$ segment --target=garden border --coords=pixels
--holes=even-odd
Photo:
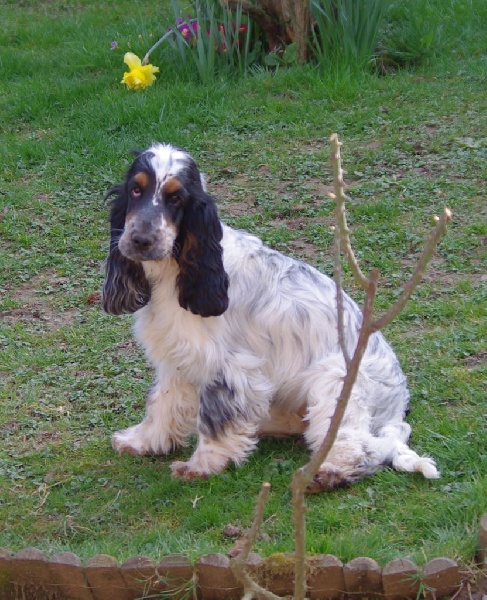
[[[191,590],[195,590],[199,600],[231,600],[241,598],[243,589],[232,573],[229,557],[222,554],[207,554],[200,557],[193,566],[186,557],[178,555],[164,557],[157,565],[150,557],[138,556],[129,559],[120,565],[112,556],[101,554],[90,558],[84,565],[78,556],[70,552],[62,552],[49,559],[37,548],[27,548],[14,554],[0,547],[0,597],[4,600],[138,600],[151,597],[180,599],[192,597]],[[394,559],[382,568],[372,559],[364,557],[355,558],[345,564],[333,555],[317,555],[308,558],[308,597],[312,600],[341,600],[348,597],[384,598],[388,600],[416,599],[421,592],[423,597],[435,599],[455,594],[460,591],[465,575],[456,562],[449,558],[437,558],[430,561],[421,569],[408,559]],[[260,583],[273,593],[283,596],[293,594],[294,563],[292,554],[276,554],[263,559],[257,553],[249,556],[249,569]],[[480,520],[477,557],[480,573],[487,578],[487,512]]]

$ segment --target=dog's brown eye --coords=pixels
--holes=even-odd
[[[142,195],[142,189],[140,186],[136,185],[135,186],[131,188],[130,193],[131,198],[136,199],[140,198]]]
[[[181,196],[177,195],[178,194],[174,194],[167,197],[167,203],[170,205],[174,206],[178,205],[181,201]]]

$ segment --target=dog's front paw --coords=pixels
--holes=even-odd
[[[117,453],[121,454],[126,453],[135,456],[146,454],[147,450],[143,443],[133,433],[130,429],[117,432],[112,436],[112,446]]]
[[[126,453],[134,456],[145,455],[159,455],[166,454],[172,450],[177,444],[161,428],[155,427],[151,421],[147,420],[139,424],[117,432],[112,436],[112,446],[119,454]]]
[[[171,466],[172,476],[176,478],[182,479],[186,481],[190,481],[195,479],[206,480],[210,474],[196,469],[191,466],[190,462],[178,461],[174,461]]]

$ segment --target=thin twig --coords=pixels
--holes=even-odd
[[[346,365],[349,366],[350,358],[345,340],[344,308],[343,301],[342,275],[341,256],[340,231],[338,227],[334,227],[334,279],[336,287],[337,320],[338,340]]]
[[[377,269],[373,269],[371,273],[365,299],[363,311],[363,319],[354,353],[352,357],[343,381],[342,389],[338,399],[335,411],[330,421],[328,432],[319,449],[312,457],[303,469],[306,474],[309,483],[312,479],[325,459],[337,437],[338,430],[344,415],[350,395],[357,377],[361,361],[365,352],[369,338],[372,332],[372,326],[373,305],[377,288],[378,277],[379,273]]]
[[[292,480],[292,493],[293,519],[295,539],[295,567],[294,600],[304,600],[306,592],[306,528],[305,515],[306,511],[305,498],[306,491],[309,481],[304,466],[295,471]]]
[[[362,273],[351,246],[345,211],[345,202],[347,198],[344,192],[343,170],[341,166],[340,145],[337,134],[333,134],[329,139],[332,146],[331,156],[334,178],[334,187],[335,193],[330,195],[336,202],[337,229],[335,230],[334,269],[336,287],[338,340],[346,366],[346,373],[340,395],[326,435],[319,449],[305,466],[295,472],[292,482],[294,515],[296,558],[294,600],[304,600],[306,591],[306,541],[305,506],[304,495],[329,453],[335,441],[351,395],[370,336],[390,322],[402,309],[417,286],[439,240],[446,232],[446,226],[451,217],[451,210],[445,209],[438,220],[438,224],[427,242],[411,278],[398,300],[384,316],[373,321],[374,300],[377,290],[379,275],[378,269],[372,269],[369,279]],[[341,251],[345,254],[355,279],[367,291],[362,314],[362,321],[355,350],[350,360],[345,341],[343,295],[341,280]]]
[[[294,600],[305,600],[306,585],[305,506],[304,498],[308,487],[311,483],[330,451],[335,441],[354,385],[357,377],[361,361],[365,352],[372,331],[371,326],[374,300],[377,288],[378,270],[374,269],[371,273],[363,313],[363,320],[354,354],[348,365],[341,392],[326,435],[320,447],[307,464],[295,471],[292,481],[295,535],[295,577]]]
[[[354,277],[355,281],[365,289],[367,289],[369,283],[368,279],[361,270],[352,248],[349,235],[350,231],[347,224],[345,210],[345,202],[348,198],[344,191],[344,187],[343,172],[341,164],[341,157],[340,148],[342,144],[338,139],[338,135],[334,132],[330,137],[330,142],[332,147],[331,154],[331,160],[333,171],[334,188],[335,192],[332,196],[335,200],[336,204],[335,213],[340,235],[341,248],[347,259]]]
[[[343,176],[341,165],[340,146],[337,135],[333,134],[330,138],[332,146],[331,158],[334,174],[335,201],[338,229],[335,233],[334,269],[337,293],[338,329],[338,337],[346,367],[346,372],[339,397],[325,437],[320,447],[307,464],[295,471],[292,481],[292,490],[293,518],[295,530],[295,575],[294,600],[304,600],[306,593],[306,551],[305,494],[329,453],[335,441],[349,401],[370,336],[386,325],[400,312],[419,283],[436,245],[446,231],[446,226],[451,217],[451,210],[444,209],[435,229],[427,241],[411,278],[404,287],[403,293],[387,313],[378,319],[373,320],[374,302],[377,290],[379,275],[378,269],[374,268],[368,278],[361,272],[351,246],[345,214],[345,200]],[[362,322],[353,356],[349,357],[345,342],[343,295],[341,279],[341,250],[345,254],[357,282],[367,291],[362,312]],[[266,502],[270,484],[263,484],[257,503],[252,526],[241,554],[231,562],[232,569],[237,579],[243,583],[245,592],[244,598],[248,600],[252,598],[277,600],[279,597],[260,587],[249,575],[246,568],[247,559],[262,522],[264,506]]]
[[[294,511],[293,516],[295,531],[295,577],[294,600],[304,600],[306,593],[306,548],[305,497],[306,491],[329,453],[336,439],[359,369],[362,358],[372,331],[371,327],[374,301],[379,274],[377,268],[372,271],[370,278],[365,277],[358,266],[351,248],[345,214],[345,203],[346,197],[343,191],[344,186],[340,155],[340,143],[335,133],[329,138],[332,145],[331,160],[333,166],[336,209],[338,229],[335,233],[334,270],[337,293],[338,329],[338,338],[346,365],[346,373],[340,395],[326,435],[319,449],[306,465],[295,471],[292,483],[293,496],[292,501]],[[341,284],[341,262],[340,249],[343,249],[359,281],[366,289],[366,297],[363,312],[363,320],[353,358],[349,358],[345,342],[343,298],[343,292]],[[348,253],[343,247],[344,243],[348,248]]]
[[[404,286],[403,291],[396,301],[385,314],[376,320],[372,325],[374,331],[378,331],[387,325],[400,313],[420,282],[428,264],[439,241],[447,233],[447,224],[452,218],[452,211],[445,207],[440,217],[435,217],[437,223],[435,228],[426,243],[411,277]]]
[[[248,558],[260,529],[263,519],[264,510],[267,502],[270,488],[270,483],[263,483],[255,506],[254,515],[251,527],[246,537],[242,550],[239,555],[231,560],[230,564],[232,571],[239,582],[243,584],[245,598],[256,598],[260,600],[282,600],[282,598],[263,588],[253,579],[248,572],[247,567]]]

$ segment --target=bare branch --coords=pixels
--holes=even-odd
[[[292,480],[292,491],[293,519],[295,539],[295,571],[294,594],[294,600],[304,600],[306,593],[306,529],[305,514],[306,510],[305,501],[305,495],[310,479],[305,469],[307,467],[301,467],[295,471]]]
[[[434,231],[427,242],[411,279],[406,285],[403,292],[397,301],[381,319],[373,320],[374,302],[378,284],[379,270],[374,267],[368,279],[361,271],[351,246],[345,211],[345,202],[347,198],[344,192],[343,170],[341,166],[340,145],[337,134],[333,134],[329,139],[332,146],[331,159],[333,169],[335,194],[329,194],[336,202],[337,227],[335,231],[334,256],[334,272],[336,287],[338,340],[346,366],[346,373],[341,391],[326,435],[320,447],[307,464],[295,471],[292,482],[295,532],[295,552],[296,560],[294,600],[304,600],[306,592],[306,546],[305,503],[304,499],[306,491],[322,491],[322,485],[316,475],[329,453],[336,439],[370,337],[373,333],[387,324],[400,312],[419,283],[429,260],[439,239],[445,234],[447,222],[451,219],[451,211],[445,209]],[[343,292],[341,280],[341,250],[345,254],[356,281],[367,290],[362,315],[362,321],[355,350],[350,360],[345,342]]]
[[[256,598],[259,600],[282,600],[282,598],[264,589],[255,581],[252,578],[248,572],[247,567],[248,558],[260,529],[263,519],[264,510],[267,502],[270,488],[270,483],[266,482],[262,484],[255,508],[254,513],[253,521],[240,554],[231,560],[231,569],[238,581],[242,583],[244,587],[244,598]]]
[[[347,224],[345,210],[345,201],[348,199],[344,191],[343,169],[342,171],[340,148],[342,144],[338,139],[337,133],[333,133],[330,137],[330,142],[332,147],[331,154],[331,160],[334,177],[334,193],[333,197],[336,203],[335,213],[340,234],[340,238],[341,248],[346,257],[356,282],[366,290],[369,282],[368,279],[361,270],[352,248],[349,235],[350,231]]]
[[[345,334],[344,313],[343,298],[342,277],[341,254],[340,231],[338,227],[334,227],[334,279],[336,286],[337,321],[338,340],[345,362],[348,368],[350,359],[345,341]]]
[[[447,224],[452,218],[452,211],[448,208],[444,208],[443,212],[440,217],[435,217],[437,223],[435,228],[426,243],[411,277],[404,287],[403,291],[399,297],[386,313],[375,321],[372,326],[374,331],[380,330],[390,323],[401,311],[409,299],[420,282],[428,264],[439,241],[447,233]]]
[[[375,267],[368,278],[360,270],[352,249],[345,214],[345,202],[347,198],[344,192],[343,172],[341,167],[340,146],[336,133],[329,138],[332,146],[331,159],[333,168],[335,194],[330,195],[336,200],[336,214],[338,227],[335,231],[334,260],[334,271],[337,294],[337,329],[339,344],[343,354],[346,368],[343,384],[328,430],[320,447],[307,464],[295,471],[292,481],[292,489],[293,519],[295,531],[295,577],[294,600],[305,600],[306,590],[306,552],[305,493],[322,491],[324,485],[316,476],[334,444],[349,401],[370,336],[386,325],[400,312],[419,283],[421,278],[438,242],[446,232],[446,226],[451,217],[451,211],[445,208],[431,236],[427,241],[411,278],[405,286],[402,294],[388,312],[377,320],[373,320],[374,304],[378,284],[379,272]],[[362,312],[362,321],[353,357],[349,357],[345,341],[343,294],[341,279],[341,250],[345,254],[357,282],[367,291]],[[245,600],[249,600],[254,597],[274,600],[279,598],[260,587],[249,575],[246,569],[247,559],[262,521],[263,512],[270,484],[263,484],[256,507],[254,520],[243,551],[231,564],[236,577],[244,584]]]
[[[328,431],[319,450],[315,453],[310,461],[304,468],[310,481],[318,471],[322,463],[326,458],[335,440],[348,403],[349,398],[357,377],[361,361],[365,352],[370,335],[373,333],[372,326],[373,305],[377,288],[378,277],[379,273],[377,269],[373,269],[370,278],[367,290],[363,312],[363,319],[354,353],[348,366],[346,375],[343,382],[342,390],[338,399],[335,411],[331,419]]]
[[[346,373],[340,395],[326,435],[319,449],[306,465],[295,471],[292,482],[293,497],[292,502],[294,511],[293,516],[295,531],[295,577],[294,600],[304,600],[306,593],[306,550],[305,497],[306,491],[321,491],[322,487],[319,481],[314,479],[334,443],[348,403],[369,338],[372,332],[371,327],[374,300],[377,288],[378,270],[374,268],[369,279],[362,275],[351,249],[345,215],[345,199],[343,177],[339,148],[341,144],[335,134],[329,139],[332,145],[331,160],[333,165],[337,220],[338,226],[335,230],[334,263],[334,271],[336,287],[338,340],[346,363]],[[341,249],[344,239],[349,249],[348,258],[352,257],[356,275],[367,290],[363,314],[363,320],[353,358],[349,357],[345,342],[343,296],[341,281]]]
[[[306,491],[318,492],[322,490],[321,482],[313,480],[320,467],[325,460],[335,441],[355,382],[357,377],[361,361],[365,352],[369,338],[373,331],[371,327],[373,311],[373,304],[377,288],[378,270],[374,269],[371,274],[367,291],[363,314],[363,320],[354,354],[348,365],[341,392],[326,435],[319,449],[305,466],[295,471],[292,481],[295,535],[295,554],[296,558],[294,600],[305,600],[306,584],[305,503],[304,499]]]

